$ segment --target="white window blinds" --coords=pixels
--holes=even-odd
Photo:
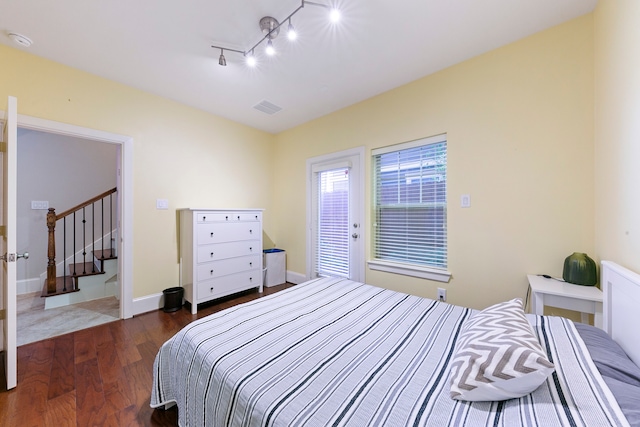
[[[373,151],[375,220],[374,225],[374,257],[379,260],[392,261],[439,268],[447,268],[447,225],[446,202],[447,147],[445,134],[435,137],[384,148]]]
[[[318,209],[317,245],[316,250],[316,275],[321,276],[330,276],[349,277],[349,167],[342,167],[338,169],[319,171],[317,179],[318,191],[318,199],[317,203]]]

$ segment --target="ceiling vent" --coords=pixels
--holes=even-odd
[[[253,108],[267,114],[272,115],[277,113],[282,110],[282,108],[268,101],[264,100],[263,101],[253,106]]]

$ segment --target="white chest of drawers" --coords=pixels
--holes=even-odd
[[[193,314],[197,313],[197,304],[256,287],[263,292],[262,255],[262,210],[248,209],[225,210],[211,209],[179,209],[180,231],[180,277],[184,292],[185,299],[190,302]]]

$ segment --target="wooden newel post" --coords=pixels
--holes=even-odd
[[[55,250],[55,230],[56,216],[54,208],[49,208],[48,211],[46,220],[48,229],[48,253],[47,276],[46,281],[47,293],[56,293],[56,273]]]

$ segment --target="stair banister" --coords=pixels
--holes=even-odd
[[[113,188],[78,205],[59,214],[55,214],[55,208],[49,208],[46,219],[46,222],[48,230],[48,255],[46,285],[48,295],[56,292],[56,263],[55,259],[56,255],[55,246],[55,229],[57,221],[63,219],[72,214],[109,196],[117,191],[117,188]],[[104,216],[101,220],[104,221]]]

